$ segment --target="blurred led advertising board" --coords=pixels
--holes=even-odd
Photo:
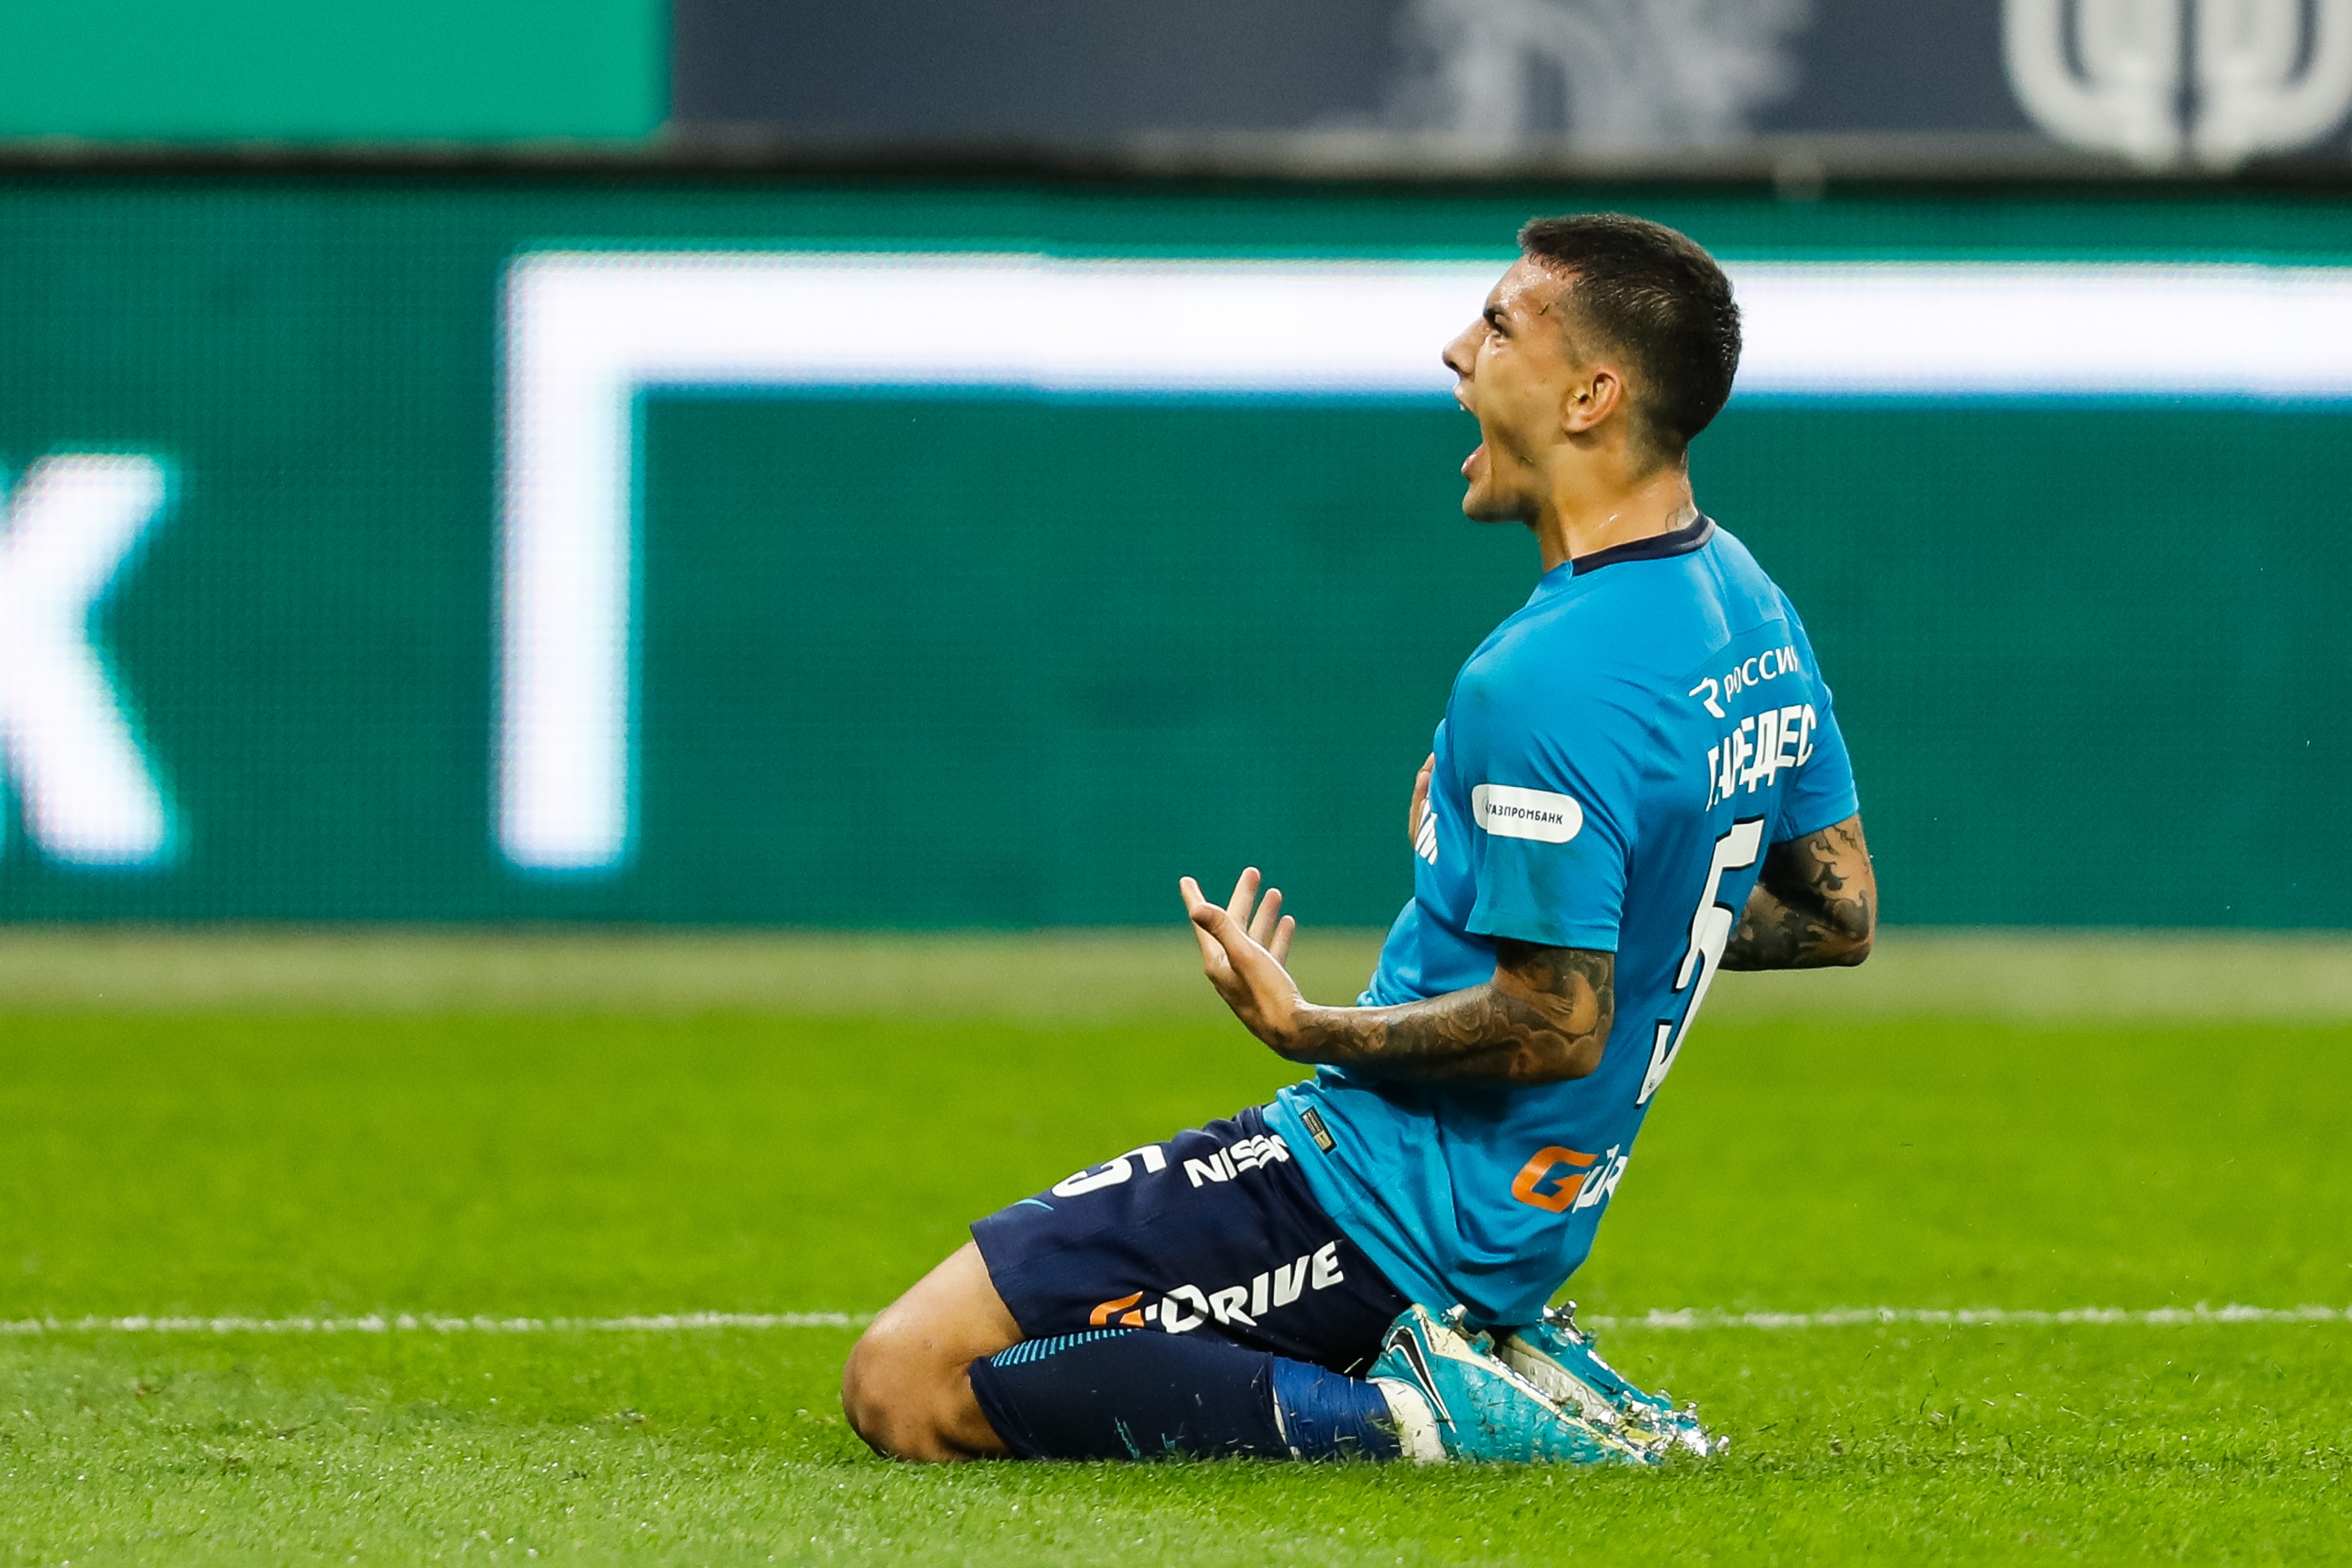
[[[1992,195],[1804,204],[1664,191],[1370,195],[404,180],[114,179],[0,186],[0,456],[13,479],[0,582],[0,687],[10,801],[0,895],[13,918],[571,919],[926,926],[1137,922],[1168,918],[1174,878],[1265,864],[1309,921],[1383,921],[1410,888],[1400,805],[1461,658],[1532,585],[1525,536],[1461,521],[1455,466],[1475,437],[1438,361],[1534,211],[1621,205],[1685,226],[1727,258],[1748,315],[1749,348],[1734,405],[1695,450],[1702,504],[1756,549],[1805,611],[1855,749],[1892,920],[1964,923],[2338,925],[2352,848],[2326,825],[2351,745],[2326,720],[2347,656],[2339,489],[2352,422],[2352,207],[2253,197],[2078,202]],[[2289,874],[2250,887],[2246,862],[2294,842]]]
[[[751,6],[736,0],[674,0],[670,125],[682,133],[813,145],[971,145],[1201,158],[1296,159],[1307,167],[1489,169],[1524,160],[1737,158],[1916,170],[2231,170],[2253,160],[2341,168],[2352,110],[2352,0],[1191,0],[1180,6],[1076,5],[1068,0],[1004,0],[982,7],[939,0],[874,0],[856,7]]]

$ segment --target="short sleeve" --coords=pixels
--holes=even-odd
[[[1553,689],[1528,694],[1489,687],[1458,689],[1452,719],[1454,782],[1465,805],[1477,896],[1467,924],[1472,934],[1612,952],[1617,949],[1653,702],[1630,682],[1589,678],[1568,694]]]
[[[1820,720],[1811,736],[1810,753],[1785,791],[1780,803],[1779,824],[1771,842],[1783,842],[1818,832],[1858,814],[1858,794],[1845,742],[1824,695]]]
[[[1834,715],[1831,691],[1820,676],[1817,658],[1792,607],[1782,599],[1811,679],[1819,716],[1805,753],[1791,782],[1783,790],[1772,843],[1783,842],[1818,832],[1858,814],[1858,793],[1849,753]]]

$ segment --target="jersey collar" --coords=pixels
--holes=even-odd
[[[1712,520],[1702,513],[1692,524],[1669,532],[1645,537],[1571,559],[1569,563],[1570,575],[1581,576],[1604,567],[1626,562],[1668,558],[1689,553],[1704,547],[1709,542],[1716,528]]]

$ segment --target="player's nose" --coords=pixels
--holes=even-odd
[[[1442,363],[1459,378],[1466,380],[1475,363],[1474,338],[1483,326],[1482,321],[1473,323],[1444,346],[1441,353]]]

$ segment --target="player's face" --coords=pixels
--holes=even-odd
[[[1456,400],[1478,420],[1482,440],[1461,466],[1467,486],[1462,507],[1467,515],[1480,521],[1531,520],[1548,498],[1545,460],[1562,437],[1562,396],[1573,374],[1559,314],[1568,282],[1556,273],[1523,258],[1507,271],[1489,294],[1483,313],[1444,350],[1444,360],[1457,376]]]

